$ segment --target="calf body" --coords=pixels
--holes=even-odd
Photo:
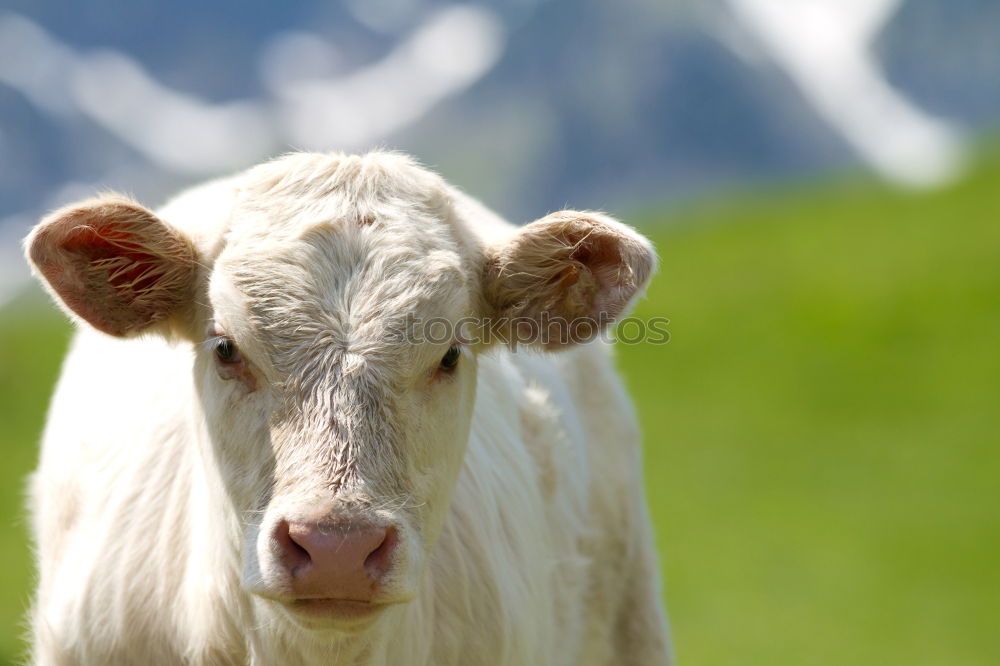
[[[40,576],[32,617],[34,661],[39,664],[338,664],[466,666],[666,664],[669,651],[639,465],[639,438],[632,410],[601,341],[586,342],[626,307],[652,274],[653,252],[638,234],[599,214],[562,212],[517,229],[400,155],[378,153],[360,156],[296,154],[185,193],[155,215],[124,198],[104,198],[55,212],[28,238],[29,257],[56,297],[81,323],[55,394],[31,497]]]

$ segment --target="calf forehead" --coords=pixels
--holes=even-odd
[[[300,374],[315,364],[331,365],[330,357],[348,368],[362,364],[380,363],[410,352],[410,343],[400,336],[408,319],[436,317],[455,319],[466,312],[470,298],[466,275],[456,252],[438,248],[421,252],[400,251],[395,247],[346,239],[335,233],[316,233],[293,247],[231,263],[229,276],[242,297],[247,320],[257,338],[267,348],[274,366],[284,374]]]
[[[407,317],[456,317],[466,313],[470,298],[470,286],[477,274],[469,252],[455,232],[448,198],[438,178],[393,155],[373,157],[299,156],[289,164],[271,163],[260,173],[251,172],[235,208],[225,248],[216,266],[242,296],[247,318],[277,369],[285,374],[300,374],[318,358],[334,353],[369,361],[405,351],[393,336]]]

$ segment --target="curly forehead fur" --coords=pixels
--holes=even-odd
[[[451,194],[442,180],[404,156],[392,153],[372,153],[362,156],[292,154],[251,170],[241,185],[218,266],[251,305],[250,318],[267,340],[277,371],[292,374],[296,360],[316,358],[300,352],[304,343],[325,345],[355,364],[391,353],[384,341],[387,327],[408,314],[455,316],[469,307],[468,291],[480,270],[470,262],[474,239],[454,221]]]

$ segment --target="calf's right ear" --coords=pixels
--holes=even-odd
[[[56,299],[70,314],[81,318],[100,331],[114,336],[125,337],[167,320],[192,302],[197,265],[195,252],[189,240],[139,204],[118,195],[107,195],[75,204],[54,212],[41,221],[27,237],[25,244],[28,259]]]

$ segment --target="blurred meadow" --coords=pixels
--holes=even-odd
[[[645,429],[647,486],[659,539],[669,609],[680,662],[702,666],[801,664],[878,664],[882,666],[993,666],[1000,654],[998,615],[1000,531],[997,411],[1000,400],[1000,261],[1000,159],[989,153],[960,182],[934,193],[903,194],[862,178],[723,197],[710,203],[629,217],[653,238],[661,255],[662,268],[636,315],[670,317],[671,341],[665,345],[619,345],[619,359]],[[0,321],[0,442],[8,463],[0,469],[0,522],[8,531],[0,543],[0,657],[12,663],[20,652],[18,622],[29,594],[30,569],[21,496],[70,326],[54,308],[26,298],[11,305]]]
[[[645,430],[646,482],[661,553],[667,605],[680,664],[696,666],[994,666],[1000,663],[1000,235],[1000,4],[993,0],[419,0],[290,0],[284,3],[200,2],[65,3],[58,0],[6,0],[0,8],[0,452],[0,664],[24,661],[23,624],[33,578],[23,498],[51,392],[72,328],[29,277],[18,242],[45,211],[110,188],[155,206],[182,186],[231,172],[291,149],[360,151],[382,146],[408,152],[512,221],[526,221],[565,207],[605,209],[642,229],[657,244],[662,268],[635,314],[670,319],[668,345],[619,345],[618,358]]]

